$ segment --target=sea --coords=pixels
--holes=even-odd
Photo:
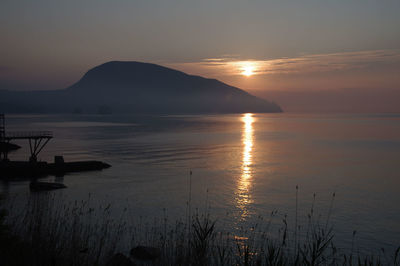
[[[400,114],[298,114],[294,113],[262,114],[238,114],[192,115],[91,115],[80,114],[60,115],[6,115],[6,131],[52,131],[54,136],[39,154],[39,160],[51,162],[55,156],[63,156],[65,161],[96,160],[108,163],[113,167],[99,171],[74,173],[59,177],[49,176],[41,180],[64,183],[68,188],[50,192],[66,201],[81,201],[90,197],[91,201],[110,206],[117,212],[123,209],[132,216],[150,220],[165,217],[171,222],[188,217],[188,212],[209,214],[216,222],[216,226],[238,234],[263,223],[274,225],[279,232],[285,221],[292,230],[304,229],[312,214],[314,222],[333,229],[335,244],[340,247],[355,247],[360,250],[393,250],[400,246]],[[0,191],[8,200],[19,201],[35,195],[29,191],[29,180],[1,180]],[[10,154],[10,160],[29,160],[29,144],[26,139],[14,142],[23,148]]]

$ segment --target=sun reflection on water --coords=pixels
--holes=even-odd
[[[247,207],[252,201],[251,196],[249,190],[252,183],[252,179],[253,175],[252,170],[252,155],[254,134],[253,123],[254,121],[253,114],[249,113],[245,113],[241,119],[244,125],[243,126],[242,140],[243,150],[242,155],[241,176],[238,182],[236,196],[236,202],[237,206],[241,211],[241,218],[243,219],[248,216],[248,211]]]

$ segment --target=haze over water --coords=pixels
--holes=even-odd
[[[332,194],[336,192],[331,219],[334,228],[336,244],[347,247],[351,242],[353,230],[357,230],[356,244],[363,249],[381,248],[395,248],[400,238],[399,176],[400,140],[400,115],[321,115],[299,114],[238,114],[233,115],[138,116],[54,115],[16,115],[7,117],[7,130],[53,130],[55,136],[39,157],[43,160],[52,161],[54,155],[64,155],[65,161],[97,159],[110,163],[113,167],[100,172],[86,172],[73,174],[57,179],[67,185],[68,189],[51,192],[63,196],[68,200],[87,199],[89,192],[93,200],[106,204],[111,203],[114,209],[127,207],[131,217],[162,218],[165,209],[170,221],[186,217],[189,189],[189,171],[192,170],[192,208],[203,212],[209,210],[221,228],[238,230],[242,227],[249,227],[260,222],[259,215],[267,219],[272,211],[277,210],[278,214],[272,223],[277,227],[282,225],[281,218],[287,213],[289,224],[293,225],[295,210],[296,185],[299,185],[299,220],[304,224],[312,203],[313,193],[316,193],[315,213],[324,223],[331,203]],[[11,198],[29,195],[28,182],[4,182],[1,189]],[[24,148],[10,155],[11,159],[27,159],[29,143],[19,142]]]

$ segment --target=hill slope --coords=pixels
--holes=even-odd
[[[152,113],[220,113],[265,112],[281,112],[280,106],[251,95],[244,91],[226,84],[214,79],[207,79],[202,77],[189,75],[179,71],[153,64],[134,62],[119,62],[113,61],[98,66],[90,70],[76,83],[67,89],[55,91],[25,92],[18,92],[4,91],[0,92],[0,99],[1,109],[10,109],[0,111],[13,112],[33,112],[70,112],[75,109],[90,112],[102,111],[107,112]]]

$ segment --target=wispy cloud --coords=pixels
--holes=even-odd
[[[219,58],[207,58],[198,62],[178,63],[172,63],[167,65],[192,73],[212,76],[219,75],[239,75],[243,72],[243,68],[251,64],[254,69],[254,74],[262,75],[275,74],[284,74],[307,73],[319,72],[342,71],[367,68],[385,65],[396,65],[400,66],[400,50],[374,50],[372,51],[365,51],[319,54],[306,54],[290,58],[281,58],[260,60],[256,59],[241,60],[234,56],[223,56]]]

